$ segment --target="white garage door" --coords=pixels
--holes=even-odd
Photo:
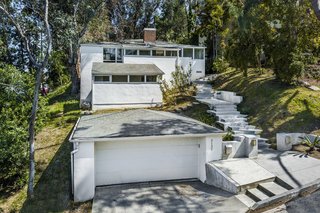
[[[97,186],[102,185],[126,183],[149,181],[166,180],[190,178],[197,178],[199,173],[198,170],[198,141],[194,138],[186,138],[182,139],[174,139],[142,141],[130,141],[96,142],[95,145],[95,183]]]

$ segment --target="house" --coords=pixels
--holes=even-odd
[[[72,182],[72,188],[75,201],[85,201],[93,198],[95,193],[95,188],[98,186],[139,182],[195,178],[205,182],[206,180],[206,169],[205,164],[210,161],[222,159],[222,136],[223,132],[211,126],[202,123],[193,119],[167,112],[163,112],[144,109],[131,110],[97,115],[82,116],[77,123],[70,137],[70,141],[73,145],[73,150],[71,154]]]
[[[146,28],[144,31],[144,39],[128,40],[121,42],[112,42],[88,44],[82,44],[80,48],[81,62],[81,71],[80,104],[89,103],[93,109],[121,107],[148,107],[157,105],[162,103],[162,94],[160,88],[161,79],[170,80],[172,71],[175,71],[177,66],[182,68],[186,72],[190,72],[190,80],[195,80],[205,75],[205,47],[169,43],[156,40],[156,30],[152,28]]]

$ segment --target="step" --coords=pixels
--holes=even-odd
[[[228,115],[240,115],[240,112],[238,111],[220,111],[218,112],[213,110],[211,113],[212,114],[217,115],[215,116]]]
[[[214,108],[215,109],[212,111],[218,112],[222,112],[229,111],[236,112],[234,111],[238,112],[236,108]]]
[[[275,182],[266,182],[268,183],[263,183],[259,184],[258,188],[262,191],[270,196],[278,195],[288,191],[288,190],[281,186]]]
[[[248,116],[243,114],[239,114],[237,115],[217,115],[215,116],[219,119],[218,120],[230,118],[245,118]]]
[[[239,117],[240,118],[223,118],[219,120],[222,122],[237,122],[242,121],[247,122],[247,118],[243,118]]]
[[[268,195],[261,191],[257,188],[252,188],[254,189],[249,189],[246,191],[246,195],[253,199],[253,200],[257,202],[263,200],[268,199],[269,197]]]
[[[245,194],[241,194],[234,196],[238,199],[248,207],[252,207],[256,202]]]

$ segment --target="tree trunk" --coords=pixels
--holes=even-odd
[[[320,21],[320,0],[311,0],[311,3],[315,13],[319,21]]]
[[[43,70],[44,69],[43,67],[39,67],[37,71],[36,77],[36,81],[34,91],[34,95],[33,99],[31,115],[29,123],[29,152],[30,150],[29,157],[29,161],[30,159],[29,166],[29,172],[28,189],[27,193],[29,198],[33,198],[34,196],[34,191],[33,186],[35,174],[35,157],[34,159],[35,151],[34,147],[35,131],[35,127],[36,115],[38,107],[39,96],[39,92]]]
[[[80,72],[79,61],[80,63],[79,54],[79,46],[77,41],[77,44],[70,44],[69,61],[69,66],[71,77],[72,86],[71,90],[71,94],[78,94],[80,89]]]

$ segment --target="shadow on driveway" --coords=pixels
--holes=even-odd
[[[230,193],[223,191],[211,186],[204,184],[199,181],[183,181],[181,182],[161,182],[143,183],[119,185],[113,186],[97,187],[95,197],[93,203],[93,208],[92,213],[105,212],[246,212],[247,207],[243,204]]]

